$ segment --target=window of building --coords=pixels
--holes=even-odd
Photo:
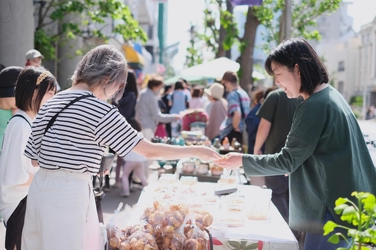
[[[340,61],[338,65],[338,72],[344,71],[345,70],[345,66],[344,61]]]
[[[338,91],[341,93],[343,93],[344,89],[344,82],[343,81],[339,81],[338,84]]]
[[[153,33],[154,26],[153,25],[149,25],[147,31],[148,29],[147,36],[148,34],[148,39],[152,40],[153,39],[153,35],[154,31]]]

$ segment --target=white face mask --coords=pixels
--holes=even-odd
[[[154,94],[157,96],[159,96],[161,92],[161,89],[163,88],[158,87],[157,89],[153,90]]]

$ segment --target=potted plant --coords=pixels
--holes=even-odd
[[[353,192],[351,195],[356,197],[358,205],[356,204],[348,198],[340,198],[336,200],[334,209],[337,214],[341,215],[340,219],[354,226],[353,228],[343,225],[338,224],[332,221],[328,221],[324,226],[324,235],[327,235],[337,228],[343,229],[347,231],[347,237],[341,233],[335,233],[327,240],[334,244],[338,244],[341,238],[346,240],[349,244],[349,248],[337,248],[337,250],[349,249],[352,250],[363,250],[376,249],[376,229],[375,225],[376,213],[376,202],[375,197],[373,194],[366,192]]]

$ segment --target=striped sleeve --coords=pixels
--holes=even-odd
[[[33,136],[33,132],[32,132],[27,142],[27,144],[25,150],[24,155],[32,160],[38,160],[38,153],[36,151],[36,146],[35,148],[33,141],[34,143]]]
[[[129,153],[139,142],[143,137],[142,133],[137,132],[136,130],[132,128],[126,120],[119,112],[115,107],[102,117],[102,118],[98,126],[95,131],[95,136],[96,140],[99,144],[108,145],[112,149],[119,155],[123,157]]]

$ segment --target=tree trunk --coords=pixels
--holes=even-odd
[[[226,3],[226,7],[228,12],[229,11],[232,15],[233,13],[233,6],[231,2],[229,1],[231,0],[227,0]],[[226,51],[226,55],[225,56],[230,59],[231,59],[231,47],[230,49]]]
[[[222,25],[220,25],[219,32],[218,44],[218,48],[215,58],[224,57],[231,58],[231,49],[227,51],[225,51],[223,46],[223,42],[227,35],[227,33],[225,29]],[[233,14],[233,7],[230,1],[228,0],[226,0],[226,10]],[[220,6],[221,9],[221,3],[219,6]]]
[[[249,7],[248,9],[245,27],[244,35],[241,41],[245,45],[243,50],[241,51],[241,55],[239,59],[240,65],[240,86],[249,94],[249,85],[253,85],[253,80],[252,76],[253,68],[253,54],[255,42],[256,32],[258,26],[260,22],[257,18],[252,12],[252,7]]]
[[[215,56],[215,58],[224,57],[226,55],[226,51],[225,51],[223,46],[223,42],[226,36],[226,31],[221,24],[219,31],[218,48],[217,52]]]

